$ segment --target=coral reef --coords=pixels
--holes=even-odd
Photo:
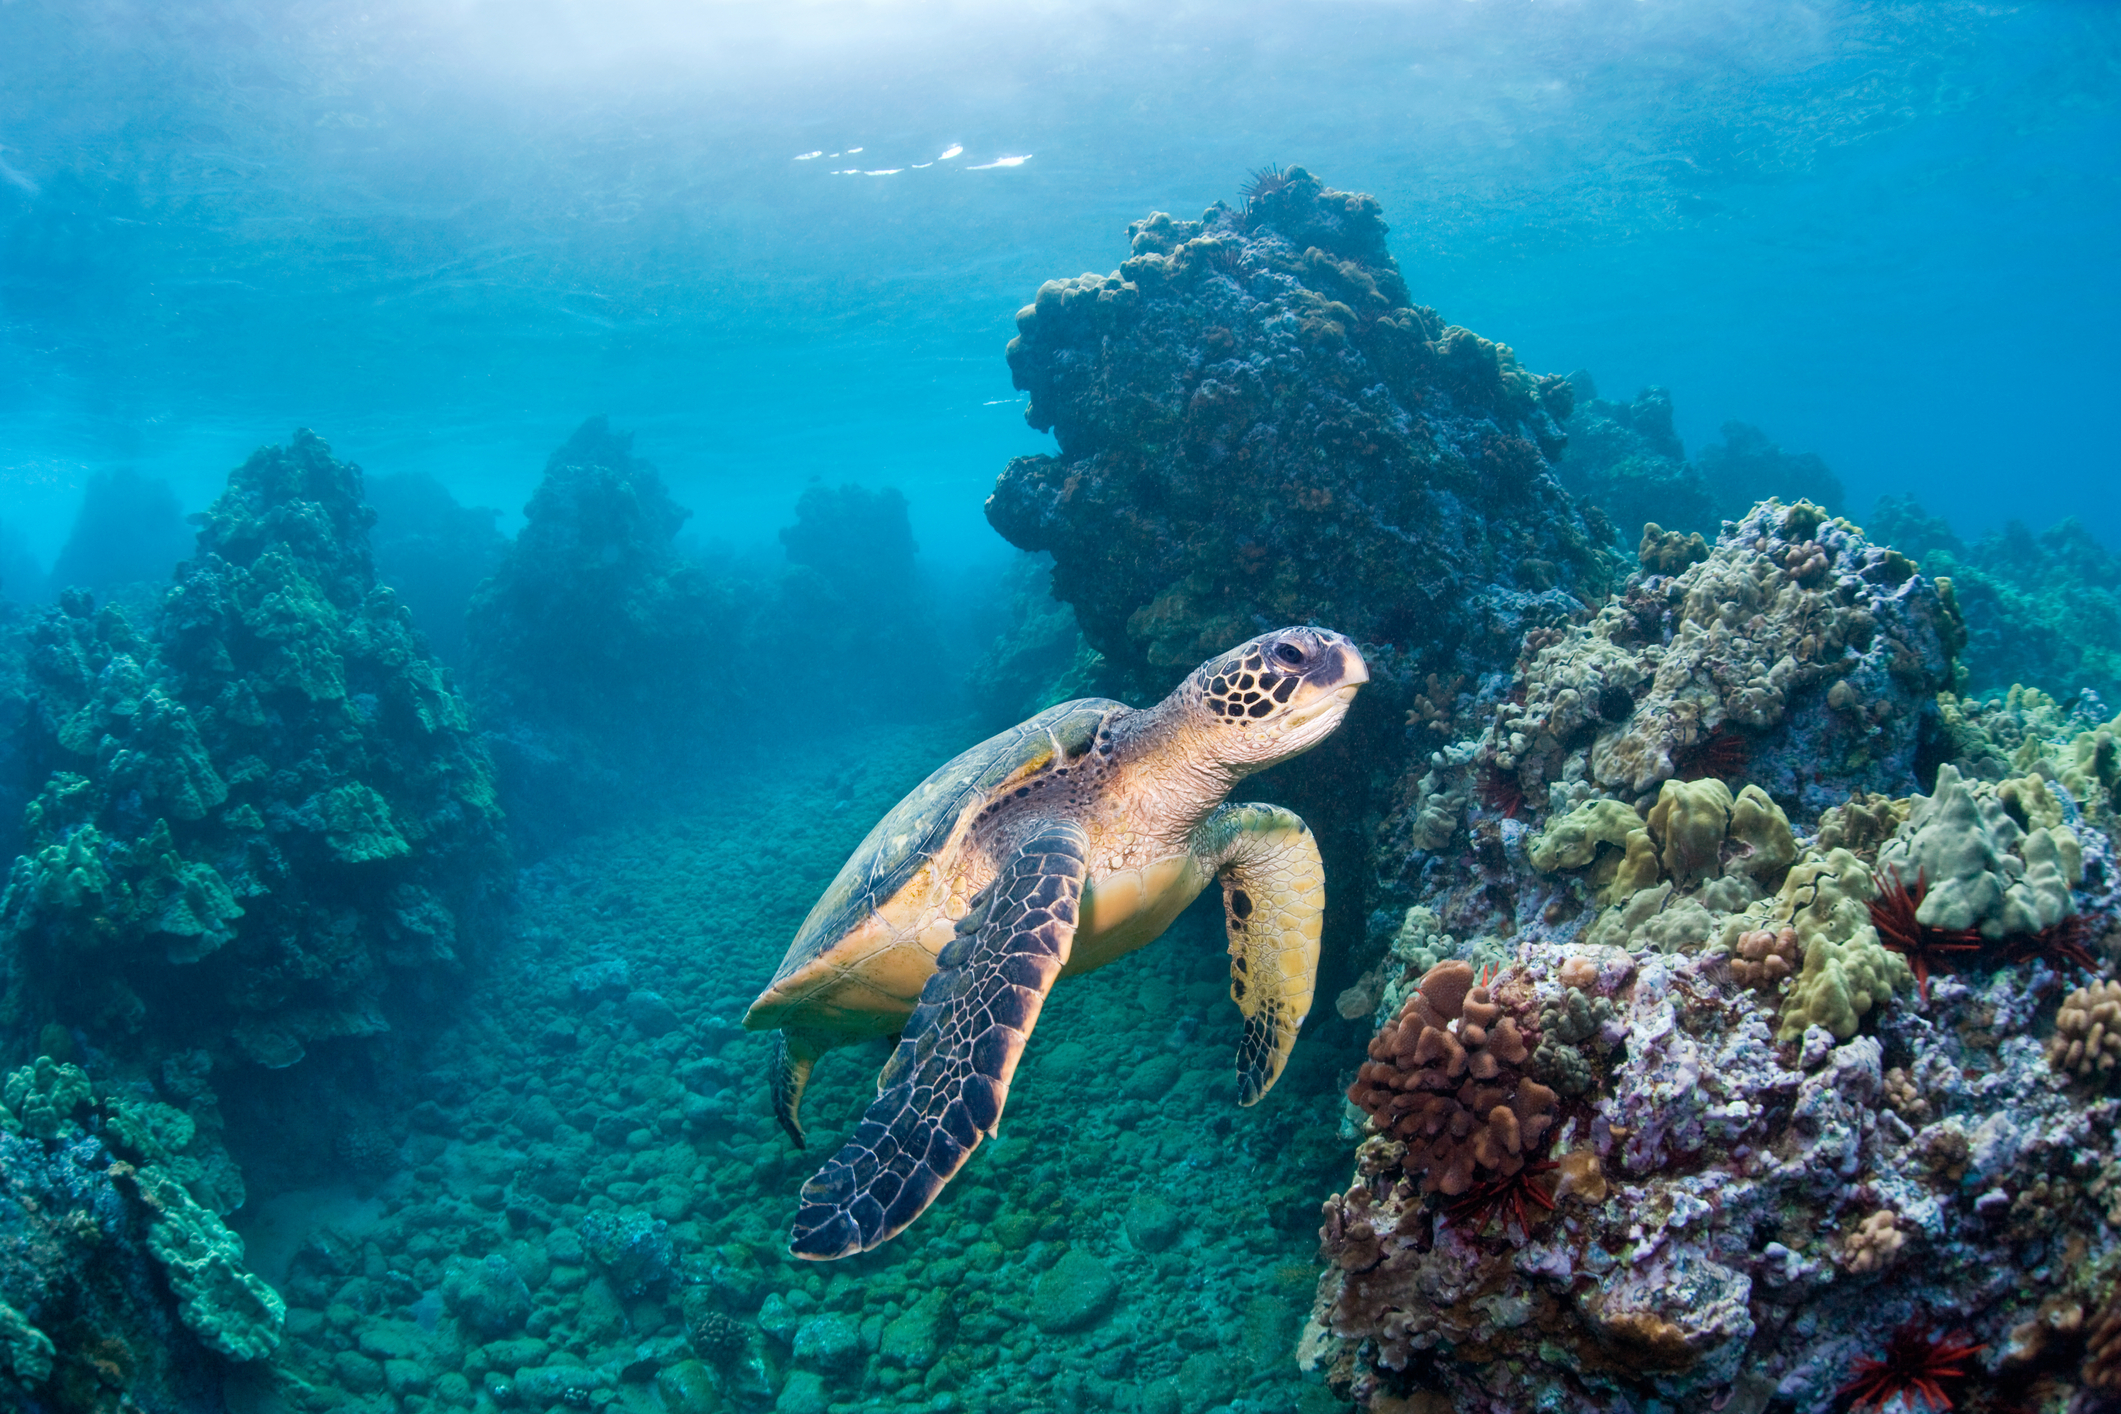
[[[1966,625],[1967,643],[1959,659],[1965,670],[1964,691],[1996,695],[2019,683],[2065,694],[2089,690],[2107,701],[2121,701],[2121,558],[2095,540],[2077,520],[2067,519],[2037,535],[2016,520],[1968,545],[1942,520],[1929,515],[1911,498],[1881,500],[1868,522],[1872,533],[1920,562],[1926,574],[1950,578]]]
[[[0,899],[8,1029],[24,1042],[52,1021],[76,1029],[116,1064],[148,1070],[194,1047],[274,1068],[294,1064],[314,1042],[386,1029],[393,977],[405,1003],[454,966],[460,946],[477,935],[474,908],[498,881],[497,810],[485,759],[456,700],[391,592],[374,582],[359,469],[334,460],[321,439],[302,431],[287,448],[265,448],[232,473],[145,638],[115,609],[72,591],[32,631],[33,743],[46,783],[28,811],[27,844]]]
[[[1193,664],[1272,623],[1325,622],[1359,640],[1378,677],[1487,669],[1507,662],[1526,627],[1566,622],[1606,588],[1609,563],[1551,475],[1573,394],[1566,379],[1528,375],[1511,352],[1414,304],[1384,241],[1386,228],[1373,198],[1329,189],[1301,168],[1269,174],[1238,209],[1218,204],[1195,223],[1156,213],[1128,228],[1133,250],[1115,273],[1046,282],[1022,312],[1007,354],[1016,386],[1031,393],[1027,421],[1058,438],[1059,454],[1016,458],[1002,474],[987,505],[989,521],[1013,544],[1054,555],[1054,597],[1072,606],[1091,645],[1146,690],[1161,691]]]
[[[2121,879],[2112,841],[2121,729],[2090,694],[2064,705],[2029,687],[1975,702],[1950,692],[1960,632],[1951,590],[1816,506],[1767,501],[1727,526],[1712,548],[1651,528],[1637,574],[1586,624],[1530,632],[1515,677],[1482,684],[1473,710],[1410,716],[1408,735],[1441,742],[1408,768],[1375,843],[1382,890],[1368,968],[1340,1011],[1382,1022],[1350,1098],[1353,1179],[1323,1206],[1323,1276],[1302,1359],[1366,1409],[1834,1408],[1932,1391],[2063,1407],[2121,1260],[2109,1058]],[[1436,1191],[1428,1156],[1399,1132],[1402,1115],[1432,1106],[1413,1063],[1419,977],[1486,969],[1531,1053],[1521,1068],[1555,1097],[1547,1142],[1510,1175],[1477,1173],[1458,1197]]]
[[[894,661],[933,660],[939,639],[927,589],[918,573],[906,499],[895,489],[870,490],[852,484],[836,487],[810,486],[797,498],[794,523],[778,532],[789,565],[757,611],[752,637],[789,661],[793,689],[785,715],[807,727],[843,721],[850,712],[841,688],[844,663],[871,655]],[[870,720],[914,720],[954,705],[948,673],[909,673],[887,693],[861,694],[852,714]]]
[[[1728,529],[1708,558],[1671,575],[1646,571],[1587,625],[1533,633],[1526,638],[1516,688],[1479,744],[1474,761],[1527,797],[1544,800],[1550,786],[1578,782],[1646,804],[1668,779],[1744,774],[1775,799],[1815,813],[1861,789],[1903,794],[1914,784],[1915,757],[1936,691],[1946,686],[1957,629],[1948,601],[1898,553],[1869,544],[1856,528],[1809,505],[1768,501]]]
[[[1846,493],[1839,478],[1820,457],[1813,453],[1790,454],[1771,441],[1760,428],[1731,420],[1721,425],[1722,442],[1705,445],[1695,457],[1699,472],[1723,518],[1736,519],[1757,502],[1772,497],[1809,501],[1835,513],[1847,510]]]
[[[1580,370],[1569,377],[1576,394],[1574,411],[1567,421],[1568,444],[1555,469],[1563,487],[1610,525],[1610,538],[1626,548],[1640,544],[1642,565],[1665,574],[1677,573],[1729,521],[1739,520],[1762,499],[1805,500],[1835,512],[1846,508],[1841,481],[1817,455],[1784,453],[1757,426],[1727,421],[1721,430],[1724,441],[1706,446],[1690,464],[1674,428],[1670,393],[1662,387],[1645,388],[1631,404],[1600,399],[1590,374]],[[1901,543],[1893,533],[1882,531],[1872,537],[1875,543]]]
[[[0,1329],[0,1386],[30,1407],[88,1411],[135,1409],[163,1414],[218,1406],[226,1361],[263,1361],[278,1345],[284,1311],[280,1297],[244,1265],[244,1246],[196,1193],[211,1193],[194,1152],[199,1131],[187,1114],[141,1096],[113,1091],[100,1094],[80,1068],[44,1057],[7,1075],[0,1112]]]
[[[1365,1408],[1548,1409],[1882,1406],[1910,1390],[2018,1400],[2039,1380],[2050,1408],[2106,1367],[2082,1362],[2121,1255],[2108,1036],[2120,872],[2111,843],[2116,731],[2089,701],[2067,710],[2033,689],[1972,703],[1948,693],[1949,598],[1815,509],[1767,503],[1727,532],[1709,558],[1669,575],[1648,568],[1587,628],[1532,639],[1498,725],[1435,750],[1380,836],[1379,871],[1413,898],[1364,995],[1406,997],[1410,973],[1480,956],[1532,1046],[1524,1069],[1556,1096],[1549,1144],[1508,1181],[1469,1185],[1466,1204],[1438,1194],[1380,1082],[1407,1038],[1401,1010],[1385,1010],[1350,1113],[1355,1175],[1323,1208],[1324,1275],[1302,1358]],[[1723,649],[1675,651],[1686,636],[1777,642],[1782,613],[1828,642],[1838,625],[1868,625],[1843,651],[1909,722],[1886,754],[1858,758],[1833,690],[1860,670],[1809,680],[1707,770],[1687,771],[1688,747],[1666,748],[1648,777],[1601,764],[1650,759],[1642,739],[1683,713],[1641,714],[1656,682],[1678,703],[1732,700]],[[1704,627],[1667,635],[1617,627],[1626,615],[1658,624],[1693,600]],[[1775,652],[1783,677],[1818,654]],[[1754,599],[1731,592],[1747,580],[1774,590]],[[1844,556],[1876,577],[1833,573]],[[1447,801],[1443,825],[1416,812]]]
[[[466,625],[466,680],[502,778],[514,826],[533,840],[556,837],[622,809],[628,797],[614,788],[622,772],[670,766],[698,744],[697,703],[713,695],[741,621],[736,589],[677,553],[672,542],[690,513],[672,501],[655,467],[633,454],[631,434],[614,434],[602,417],[587,420],[549,459],[542,479],[525,511],[526,523],[472,599]]]
[[[1009,567],[1002,589],[1007,615],[1006,623],[971,667],[967,676],[972,707],[983,722],[998,728],[1016,724],[1059,702],[1093,696],[1112,696],[1125,689],[1106,680],[1103,657],[1083,637],[1071,608],[1051,597],[1051,556],[1021,552]]]
[[[466,683],[498,770],[513,832],[534,852],[554,847],[577,832],[666,799],[673,782],[720,770],[751,743],[863,720],[925,716],[949,702],[954,684],[948,672],[905,673],[888,692],[847,693],[844,664],[862,658],[933,661],[935,630],[917,570],[906,501],[896,490],[811,486],[797,499],[795,522],[780,532],[788,563],[771,580],[705,564],[681,550],[677,535],[692,513],[676,504],[655,467],[632,452],[632,434],[615,433],[602,417],[589,419],[551,456],[526,512],[526,525],[472,597],[465,628]],[[777,706],[738,735],[702,729],[702,703],[725,698],[734,664],[764,659],[777,663]]]

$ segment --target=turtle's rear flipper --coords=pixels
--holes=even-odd
[[[783,1030],[778,1036],[771,1078],[772,1103],[777,1121],[799,1149],[807,1146],[799,1115],[800,1101],[815,1063],[827,1048],[813,1044],[807,1036]]]
[[[799,1257],[827,1260],[874,1248],[905,1228],[928,1206],[982,1138],[995,1132],[1016,1066],[1048,992],[1070,954],[1087,870],[1088,837],[1073,821],[1043,824],[1004,867],[981,908],[942,951],[894,1053],[879,1077],[879,1094],[844,1147],[803,1187],[790,1248]]]

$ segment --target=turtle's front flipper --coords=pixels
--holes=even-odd
[[[1278,1079],[1312,1001],[1324,904],[1324,868],[1315,840],[1302,819],[1286,809],[1260,804],[1239,804],[1218,808],[1199,829],[1195,846],[1204,864],[1217,870],[1222,882],[1231,962],[1231,994],[1246,1021],[1236,1061],[1240,1105],[1254,1105]]]
[[[879,1082],[879,1094],[844,1147],[803,1187],[790,1247],[799,1258],[832,1259],[873,1248],[901,1231],[928,1206],[981,1140],[996,1130],[1014,1071],[1048,992],[1070,955],[1087,868],[1088,842],[1084,829],[1070,821],[1044,823],[1003,868],[984,900],[944,948]]]

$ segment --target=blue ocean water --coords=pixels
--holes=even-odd
[[[2121,1332],[2111,1094],[2080,1046],[2115,968],[2121,669],[2121,467],[2107,428],[2121,377],[2121,12],[2106,3],[1708,3],[1704,0],[1286,0],[1224,4],[362,0],[0,0],[0,859],[0,1279],[0,1407],[164,1411],[1176,1411],[1828,1409],[1899,1330],[1987,1341],[1978,1408],[2100,1409],[2099,1341]],[[1232,1004],[1224,891],[1211,885],[1158,943],[1057,989],[1016,1074],[1006,1125],[903,1236],[833,1264],[786,1254],[802,1186],[858,1127],[896,1028],[854,1025],[812,1079],[804,1150],[774,1120],[778,1033],[743,1028],[814,903],[879,819],[942,764],[1057,701],[1098,695],[1146,712],[1196,664],[1288,620],[1352,634],[1371,678],[1327,745],[1228,790],[1301,813],[1326,884],[1316,999],[1276,1090],[1243,1108],[1229,1058],[1258,1042]],[[1613,1257],[1487,1235],[1380,1151],[1351,1085],[1425,972],[1506,968],[1556,1112],[1569,1189],[1685,1227],[1625,1110],[1658,1085],[1677,995],[1713,990],[1735,1108],[1787,1121],[1786,1093],[1858,1072],[1855,1130],[1898,1147],[1759,1226],[1750,1306],[1675,1261],[1642,1281],[1750,1321],[1743,1333],[1643,1323],[1581,1343],[1553,1294],[1436,1289],[1454,1253],[1601,1294]],[[1891,928],[1948,853],[1923,830],[1978,815],[1999,910]],[[1422,1303],[1359,1302],[1370,1203],[1421,1214]],[[1290,358],[1373,335],[1383,309],[1427,351],[1412,373],[1366,345],[1359,383],[1312,401]],[[1837,869],[1870,890],[1871,963],[1776,899]],[[1228,283],[1146,333],[1108,321],[1189,258]],[[1703,716],[1657,675],[1669,646],[1736,636]],[[1769,1142],[1709,1120],[1727,1146],[1687,1170],[1756,1179]],[[1369,478],[1379,442],[1417,449],[1439,492]],[[1733,956],[1824,1019],[1781,1033]],[[1203,377],[1254,418],[1224,442]],[[1642,749],[1637,710],[1687,729]],[[1274,201],[1327,203],[1301,232]]]
[[[48,560],[88,472],[118,463],[154,469],[202,505],[223,467],[282,425],[317,425],[364,466],[435,471],[465,499],[516,514],[544,453],[579,416],[601,411],[643,431],[685,500],[754,535],[787,510],[775,487],[850,468],[907,490],[930,551],[975,553],[984,483],[1005,456],[1033,449],[998,355],[1015,311],[1047,277],[1114,266],[1122,227],[1153,208],[1191,216],[1263,164],[1296,162],[1383,202],[1416,297],[1548,370],[1592,369],[1609,394],[1670,385],[1689,446],[1736,417],[1839,468],[1859,505],[1916,488],[1967,532],[2076,514],[2112,542],[2111,455],[2069,408],[2098,408],[2112,384],[2114,289],[2102,259],[2114,225],[2112,15],[2105,5],[1502,4],[940,7],[617,6],[59,5],[17,2],[5,13],[6,485],[12,520]]]

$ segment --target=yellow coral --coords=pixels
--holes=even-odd
[[[1913,978],[1904,959],[1881,946],[1869,921],[1868,901],[1876,892],[1871,872],[1849,850],[1837,848],[1823,855],[1812,854],[1792,866],[1771,912],[1778,923],[1792,928],[1804,946],[1804,964],[1785,999],[1779,1033],[1782,1040],[1797,1039],[1811,1024],[1825,1026],[1840,1042],[1854,1037],[1861,1017],[1899,991],[1913,988]]]
[[[1600,903],[1614,904],[1657,882],[1658,870],[1655,846],[1641,816],[1624,802],[1604,799],[1587,801],[1557,820],[1529,845],[1528,855],[1535,868],[1547,873],[1592,866],[1591,882],[1598,887]]]
[[[1691,782],[1667,779],[1648,815],[1648,829],[1660,848],[1659,858],[1664,870],[1681,889],[1721,873],[1719,854],[1730,821],[1733,799],[1730,790],[1720,780],[1708,779]]]
[[[1731,809],[1727,833],[1729,839],[1746,845],[1747,853],[1732,859],[1726,866],[1727,872],[1747,874],[1771,887],[1773,878],[1794,863],[1798,851],[1786,813],[1758,786],[1749,784],[1740,791]]]

